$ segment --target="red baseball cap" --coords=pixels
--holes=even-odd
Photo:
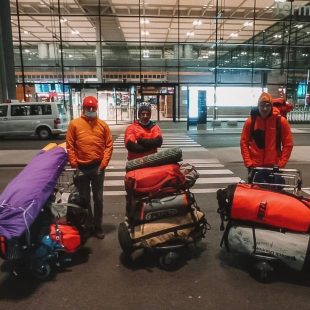
[[[83,105],[82,103],[83,108],[92,108],[97,110],[98,108],[98,101],[95,97],[91,96],[88,96],[83,99]]]

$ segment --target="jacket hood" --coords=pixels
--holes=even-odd
[[[144,128],[150,129],[151,128],[156,125],[156,122],[155,121],[151,121],[146,125],[141,124],[137,119],[135,122],[135,124],[136,124]]]
[[[260,116],[259,110],[258,107],[252,107],[250,113],[251,116]],[[272,109],[270,115],[268,117],[272,116],[271,115],[275,116],[280,115],[280,111],[276,108],[272,107]]]

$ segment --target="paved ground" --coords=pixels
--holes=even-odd
[[[262,284],[251,277],[249,265],[244,257],[231,254],[218,247],[223,233],[219,230],[220,222],[217,212],[216,190],[245,177],[246,173],[241,161],[238,143],[238,134],[227,135],[226,146],[224,137],[221,147],[213,148],[208,146],[208,135],[196,132],[186,135],[183,128],[164,128],[165,136],[165,147],[176,145],[183,147],[184,161],[193,162],[201,174],[200,181],[192,188],[198,204],[205,213],[212,228],[207,234],[206,238],[197,248],[187,252],[186,258],[175,271],[169,272],[159,269],[156,256],[148,255],[138,251],[134,254],[132,263],[123,259],[117,237],[118,224],[124,219],[124,205],[123,178],[126,153],[122,146],[123,128],[112,129],[115,137],[115,150],[106,177],[104,202],[105,200],[104,222],[107,235],[105,240],[89,239],[84,247],[74,258],[74,264],[63,271],[55,274],[50,281],[41,283],[29,277],[11,277],[8,273],[4,262],[0,260],[1,271],[0,276],[0,308],[12,310],[53,309],[121,309],[179,309],[183,310],[196,309],[309,309],[309,295],[310,277],[309,273],[298,273],[285,268],[280,268],[272,284]],[[23,151],[23,147],[19,148],[14,141],[3,141],[8,147],[0,151],[0,163],[27,163],[40,147],[35,140],[16,140],[18,144],[25,143],[28,151]],[[295,133],[298,143],[288,167],[300,169],[303,173],[305,189],[310,185],[310,166],[309,159],[310,143],[305,143],[302,134]],[[6,185],[22,168],[3,166],[0,169],[0,192]],[[219,140],[223,135],[214,134]]]

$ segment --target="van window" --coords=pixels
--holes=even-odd
[[[17,105],[11,106],[11,115],[14,116],[29,116],[36,115],[51,115],[52,113],[50,104],[43,104],[39,105],[35,104],[30,104],[32,105]]]
[[[1,106],[0,104],[0,117],[6,117],[7,115],[8,106],[7,105]]]
[[[12,105],[11,108],[11,116],[25,116],[27,115],[27,111],[26,106]]]

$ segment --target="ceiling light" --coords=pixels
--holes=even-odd
[[[251,21],[246,21],[246,23],[245,21],[243,25],[246,27],[252,27],[253,26],[253,22]]]
[[[204,55],[203,57],[202,55],[202,58],[207,59],[210,57],[208,55]]]
[[[66,18],[61,18],[60,21],[60,23],[64,23],[68,21],[67,20]]]
[[[25,49],[24,51],[25,53],[29,53],[31,51],[29,49]]]
[[[273,52],[272,55],[274,56],[278,56],[279,54],[280,53]]]
[[[145,35],[148,36],[150,34],[149,31],[141,31],[141,35]]]
[[[275,2],[281,2],[279,3],[283,2],[282,3],[287,1],[285,0],[275,0]]]
[[[185,35],[190,36],[194,36],[195,35],[194,32],[187,32],[187,34]]]
[[[272,37],[277,38],[281,38],[283,36],[279,34],[276,34]]]
[[[241,51],[241,55],[247,55],[247,52],[243,51],[242,53]]]
[[[238,56],[233,56],[232,59],[238,59]]]
[[[149,54],[149,50],[142,50],[143,58],[149,58],[150,57]]]
[[[237,33],[232,33],[231,32],[230,37],[238,37],[240,35]]]
[[[264,57],[260,56],[262,57],[259,57],[260,60],[264,60]]]
[[[70,54],[68,55],[70,59],[71,58],[74,56]]]
[[[194,20],[193,23],[194,26],[198,26],[202,24],[202,21],[200,20]]]
[[[142,24],[149,24],[150,23],[148,19],[144,18],[142,18],[140,22]]]
[[[77,30],[73,30],[72,29],[71,34],[78,35],[79,33],[79,31]]]
[[[302,24],[298,24],[294,26],[299,29],[303,27],[303,25]]]
[[[25,30],[22,32],[25,34],[29,34],[29,32]]]

